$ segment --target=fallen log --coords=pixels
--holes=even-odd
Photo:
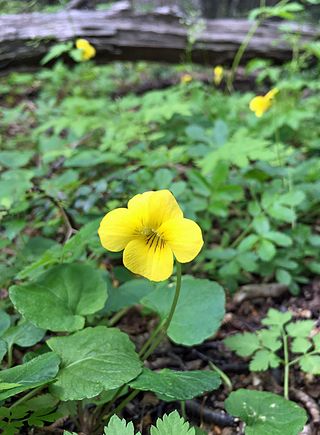
[[[104,11],[80,10],[72,10],[53,13],[37,13],[0,16],[0,71],[11,70],[39,66],[41,58],[47,53],[51,46],[57,43],[82,38],[88,39],[97,49],[96,62],[101,63],[117,60],[142,60],[178,63],[184,59],[188,42],[188,30],[179,17],[165,10],[146,14],[134,14],[126,7],[119,10]],[[241,19],[203,20],[203,28],[192,48],[192,62],[211,65],[221,64],[225,65],[230,64],[235,54],[246,35],[251,25],[247,20]],[[286,37],[280,30],[281,26],[279,22],[267,21],[261,25],[251,41],[243,58],[243,62],[256,57],[272,59],[277,62],[283,62],[291,59],[292,51]],[[319,38],[320,30],[308,25],[301,25],[291,22],[288,33],[299,34],[301,43]]]

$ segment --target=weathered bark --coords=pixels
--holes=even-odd
[[[75,10],[59,12],[54,14],[38,13],[0,16],[0,70],[4,70],[38,66],[41,58],[46,54],[52,45],[62,41],[74,40],[79,37],[88,39],[97,49],[96,61],[102,63],[114,60],[141,60],[175,62],[180,62],[184,57],[187,44],[188,31],[178,17],[160,10],[156,13],[135,15],[125,6],[119,10],[103,11],[81,11]],[[197,63],[208,64],[229,64],[247,33],[251,24],[246,20],[221,19],[204,21],[205,28],[192,48],[192,60]],[[280,24],[276,22],[266,22],[257,31],[245,53],[244,61],[256,57],[265,57],[281,62],[291,59],[291,49],[280,29]],[[290,32],[300,34],[302,42],[319,37],[320,30],[310,26],[291,23]]]

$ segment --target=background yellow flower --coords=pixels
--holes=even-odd
[[[163,281],[170,277],[173,271],[173,263],[174,257],[181,263],[189,262],[197,256],[203,245],[202,233],[200,228],[194,221],[184,218],[182,211],[171,192],[166,190],[151,191],[136,195],[129,201],[127,208],[118,208],[108,213],[102,220],[98,231],[101,243],[105,249],[115,252],[124,250],[123,259],[124,265],[132,272],[143,276],[153,281]]]
[[[86,39],[81,39],[81,38],[76,40],[76,48],[80,50],[82,55],[82,60],[86,61],[94,57],[96,53],[96,50],[94,46],[89,43]]]
[[[213,78],[215,85],[219,86],[223,78],[224,72],[224,70],[222,66],[218,65],[213,70],[214,75]]]
[[[192,75],[188,74],[184,74],[181,78],[181,83],[184,84],[190,83],[193,79]]]
[[[254,112],[257,117],[261,117],[267,110],[269,110],[273,103],[274,96],[280,91],[276,88],[273,89],[268,92],[268,93],[263,96],[257,96],[253,98],[250,102],[249,106],[250,110]]]

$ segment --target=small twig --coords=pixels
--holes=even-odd
[[[201,417],[205,422],[209,423],[213,423],[219,426],[224,427],[230,426],[233,427],[237,426],[239,420],[233,417],[228,414],[211,410],[209,407],[203,406],[198,402],[194,400],[186,401],[186,408],[187,412],[189,412],[193,415],[199,418]]]
[[[288,286],[283,284],[277,283],[269,283],[267,284],[250,284],[242,286],[233,299],[234,303],[238,304],[242,303],[245,299],[266,298],[271,297],[275,298],[279,297],[283,294],[288,291]]]
[[[320,427],[320,411],[316,401],[303,391],[292,388],[291,387],[290,392],[294,398],[300,401],[305,407],[308,411],[309,413],[312,418],[312,423],[315,425]]]
[[[77,230],[74,226],[72,220],[72,218],[57,199],[51,196],[46,192],[34,183],[32,190],[37,192],[41,194],[47,199],[56,207],[58,208],[65,224],[66,230],[65,238],[64,243],[69,240],[69,239],[72,235],[73,234],[77,232]]]

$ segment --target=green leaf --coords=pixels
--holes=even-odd
[[[106,283],[102,276],[101,272],[96,270],[89,266],[81,264],[63,264],[51,268],[36,280],[27,284],[11,287],[9,292],[11,300],[19,312],[26,318],[30,320],[39,327],[55,331],[74,331],[83,328],[85,321],[84,316],[94,313],[103,308],[107,295]]]
[[[4,400],[9,397],[13,396],[26,390],[46,384],[52,381],[58,372],[60,360],[58,356],[54,352],[50,352],[33,359],[26,363],[0,372],[0,383],[10,383],[14,384],[11,388],[0,392],[0,400]]]
[[[54,408],[57,404],[58,404],[59,400],[48,393],[44,394],[41,394],[26,401],[24,403],[28,408],[30,410],[37,411],[37,410]]]
[[[307,420],[307,416],[305,410],[293,402],[285,399],[273,393],[240,389],[231,393],[225,402],[225,406],[228,413],[239,418],[246,423],[245,432],[246,435],[297,435],[302,429]]]
[[[124,283],[124,284],[117,288],[111,287],[109,290],[108,298],[104,312],[109,313],[119,311],[120,309],[134,305],[140,303],[140,300],[154,290],[154,285],[149,280],[143,279],[134,279]]]
[[[265,161],[273,160],[275,156],[275,152],[270,146],[270,142],[260,137],[254,137],[249,133],[247,128],[239,128],[233,136],[228,141],[205,156],[199,163],[199,164],[202,169],[204,174],[207,174],[213,172],[218,162],[223,161],[229,162],[241,168],[246,167],[249,165],[250,160],[267,160]],[[237,153],[233,151],[237,149]]]
[[[0,363],[1,363],[3,359],[7,352],[8,348],[7,349],[7,344],[4,340],[0,339]]]
[[[134,427],[132,422],[126,423],[125,419],[120,419],[117,415],[113,415],[110,420],[108,424],[104,429],[104,434],[107,435],[133,435],[135,434]],[[140,435],[139,431],[136,435]]]
[[[268,326],[275,326],[280,328],[291,320],[292,316],[292,314],[288,311],[283,313],[279,311],[272,308],[268,310],[267,317],[263,319],[261,323]]]
[[[34,154],[34,152],[33,151],[23,150],[15,151],[12,150],[8,151],[1,151],[0,154],[0,164],[9,168],[18,168],[23,166],[26,165],[31,158]]]
[[[294,353],[305,353],[309,350],[312,345],[310,341],[308,339],[300,337],[297,337],[293,339],[291,346],[291,351]]]
[[[210,371],[175,371],[168,369],[164,369],[159,372],[155,372],[145,368],[137,378],[129,383],[132,388],[144,391],[151,391],[161,396],[161,398],[168,401],[179,400],[188,400],[218,388],[221,382],[219,375],[217,373]]]
[[[263,215],[258,215],[260,216],[255,217],[252,223],[255,230],[259,235],[264,236],[267,234],[265,233],[269,233],[270,227],[270,223],[267,217]]]
[[[17,169],[12,169],[1,174],[0,189],[0,204],[1,208],[6,208],[8,209],[13,206],[15,202],[19,202],[23,200],[25,196],[26,191],[32,187],[31,178],[35,175],[31,170]]]
[[[316,375],[320,375],[320,356],[318,355],[305,355],[300,359],[299,364],[302,370],[308,373]]]
[[[191,277],[183,277],[181,291],[177,307],[168,331],[168,335],[174,342],[185,345],[190,346],[201,343],[207,338],[212,336],[216,332],[220,325],[224,316],[225,311],[224,307],[225,301],[225,295],[223,289],[215,282],[203,279],[195,279]],[[142,300],[142,304],[151,309],[158,312],[163,319],[168,315],[174,295],[174,287],[160,285],[151,293]]]
[[[263,329],[259,331],[259,337],[264,347],[268,348],[269,349],[274,352],[278,350],[282,347],[282,343],[279,339],[280,333],[278,329],[275,330],[271,329]]]
[[[102,326],[98,326],[94,328],[87,328],[70,336],[64,337],[56,337],[49,339],[47,343],[49,347],[61,357],[62,364],[62,368],[59,372],[56,383],[52,387],[53,393],[62,400],[80,400],[93,397],[105,390],[117,388],[123,385],[139,375],[141,371],[141,363],[135,351],[134,346],[127,335],[115,328],[109,328]]]
[[[71,50],[72,46],[72,42],[69,42],[65,43],[61,43],[53,45],[48,52],[43,58],[40,62],[42,66],[43,65],[54,59]]]
[[[320,352],[320,333],[318,333],[312,337],[313,342],[316,350],[319,352]]]
[[[253,371],[266,371],[269,367],[271,368],[275,368],[279,366],[281,361],[279,357],[271,351],[266,349],[262,350],[260,350],[256,352],[253,358],[250,363],[250,370]]]
[[[290,273],[284,269],[277,269],[276,272],[276,276],[277,282],[289,286],[292,280],[292,277]]]
[[[287,235],[286,234],[275,231],[270,231],[265,234],[265,238],[273,242],[277,245],[283,247],[287,247],[292,245],[292,238]]]
[[[266,239],[262,239],[259,243],[257,250],[258,255],[261,259],[262,260],[266,262],[270,261],[274,257],[276,253],[276,249],[273,243]]]
[[[11,327],[4,333],[2,337],[7,343],[9,348],[14,344],[23,347],[28,347],[32,346],[42,340],[45,334],[45,330],[39,328],[34,325],[28,321],[22,320],[18,325]]]
[[[259,238],[256,234],[251,234],[243,239],[239,245],[238,247],[238,251],[240,252],[244,252],[252,249],[257,242],[258,242]]]
[[[10,317],[5,311],[1,310],[0,311],[0,336],[10,327],[11,323],[11,319]]]
[[[158,418],[156,423],[156,427],[152,426],[151,428],[150,435],[195,435],[195,429],[190,427],[189,423],[184,420],[178,413],[177,411],[174,411],[168,415],[164,415],[162,419]]]
[[[300,337],[304,338],[309,336],[311,332],[315,325],[315,322],[311,320],[299,320],[286,326],[286,330],[288,334],[292,337]]]
[[[246,332],[245,333],[241,333],[233,335],[224,339],[225,345],[235,352],[240,356],[244,357],[252,355],[256,351],[261,348],[258,336],[254,333],[250,333]]]

